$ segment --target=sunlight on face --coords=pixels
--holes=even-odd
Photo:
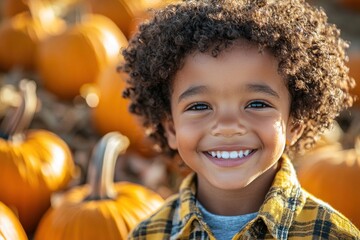
[[[171,102],[172,110],[172,121],[167,125],[168,143],[173,149],[177,149],[180,155],[188,166],[198,173],[198,181],[208,188],[229,189],[242,189],[258,179],[270,169],[275,169],[274,167],[283,153],[285,147],[287,127],[289,120],[290,98],[289,93],[283,79],[278,73],[276,60],[269,53],[259,53],[256,47],[242,44],[231,47],[224,51],[216,58],[206,53],[197,52],[187,57],[184,66],[175,77]]]

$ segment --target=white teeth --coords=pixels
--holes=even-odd
[[[210,151],[209,154],[213,157],[219,158],[228,159],[242,158],[248,156],[251,152],[251,150],[242,150],[238,151]]]
[[[221,157],[225,159],[228,159],[230,157],[230,153],[228,152],[223,151],[221,154]]]
[[[232,151],[231,153],[230,151],[230,158],[237,158],[238,157],[238,153],[236,151]]]

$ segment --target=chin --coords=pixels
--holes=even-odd
[[[228,190],[237,190],[242,189],[246,187],[252,182],[248,181],[245,181],[240,179],[232,178],[228,178],[230,179],[225,179],[217,180],[210,183],[215,187],[219,189]]]

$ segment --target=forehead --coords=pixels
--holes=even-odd
[[[283,79],[278,72],[278,61],[266,50],[260,52],[257,45],[244,40],[235,42],[229,47],[221,51],[216,57],[212,56],[211,52],[204,52],[196,51],[186,57],[182,68],[176,73],[172,88],[172,94],[179,95],[188,88],[192,88],[195,86],[206,86],[206,89],[217,92],[232,93],[238,94],[240,90],[247,86],[268,86],[284,94],[279,94],[282,96],[289,94],[288,90]]]
[[[183,65],[178,71],[174,78],[187,69],[198,68],[205,68],[209,67],[213,64],[225,70],[237,70],[238,68],[242,68],[242,70],[249,70],[251,73],[251,69],[257,67],[265,71],[271,71],[278,74],[278,60],[272,55],[268,49],[262,48],[256,43],[251,42],[245,39],[239,39],[232,42],[227,47],[222,49],[222,46],[218,45],[213,45],[207,52],[203,52],[196,50],[184,57]],[[210,67],[209,71],[212,71]]]

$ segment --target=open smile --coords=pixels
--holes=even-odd
[[[232,159],[242,158],[247,156],[251,154],[254,150],[252,149],[247,149],[249,150],[230,151],[212,151],[206,152],[210,155],[215,158]]]
[[[208,151],[204,153],[209,157],[207,158],[216,165],[220,167],[233,167],[241,165],[245,162],[250,159],[249,157],[255,153],[257,149],[247,149],[245,150],[222,151]]]

